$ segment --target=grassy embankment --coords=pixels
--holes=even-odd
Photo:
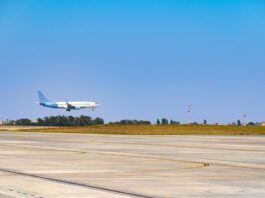
[[[100,125],[96,126],[74,127],[21,127],[17,126],[11,127],[10,131],[21,132],[25,131],[30,132],[43,132],[66,133],[72,133],[105,134],[113,134],[136,135],[265,135],[265,127],[257,126],[227,126],[217,125],[219,126],[213,125]],[[7,128],[0,127],[0,131],[5,131],[10,130]]]

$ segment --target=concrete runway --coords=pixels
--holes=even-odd
[[[160,198],[206,197],[211,198],[265,198],[265,136],[134,136],[69,134],[0,132],[0,198],[30,198],[123,198],[127,197]]]

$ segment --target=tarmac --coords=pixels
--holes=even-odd
[[[182,198],[187,197],[206,198],[265,198],[265,136],[139,136],[117,135],[74,134],[11,132],[0,132],[0,198],[106,198],[124,198],[128,197],[157,198]]]

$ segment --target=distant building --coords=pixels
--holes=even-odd
[[[265,122],[261,122],[260,126],[261,124],[261,126],[265,126]]]

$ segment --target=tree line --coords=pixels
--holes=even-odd
[[[96,125],[100,125],[105,124],[105,123],[103,119],[98,117],[93,119],[89,116],[86,116],[82,115],[78,117],[68,116],[64,116],[58,115],[60,116],[52,116],[41,118],[39,118],[35,121],[26,118],[15,120],[10,120],[3,123],[3,124],[8,125],[29,126],[81,126]],[[134,120],[125,119],[115,122],[109,122],[109,124],[124,125],[152,125],[152,122],[144,120]],[[157,119],[156,121],[156,125],[180,125],[181,123],[177,121],[173,120],[169,120],[165,118],[161,118],[163,119]],[[243,125],[239,119],[237,122],[233,122],[228,124],[229,125],[234,125],[241,126]],[[250,122],[245,125],[249,126],[258,126],[261,124],[259,123]],[[207,120],[203,120],[203,125],[208,125]],[[189,124],[193,125],[197,125],[200,123],[194,122]],[[218,126],[218,123],[214,124]]]
[[[164,118],[160,119],[162,120],[158,119],[157,118],[156,124],[158,125],[162,124],[160,125],[164,125],[173,124],[178,125],[181,123],[179,122],[174,120],[170,120],[170,122],[168,119]]]
[[[104,120],[101,118],[96,117],[98,118],[93,119],[89,116],[87,116],[81,115],[80,117],[66,116],[52,116],[41,118],[39,118],[35,121],[25,118],[12,121],[8,121],[7,125],[8,124],[11,125],[30,126],[82,126],[95,125],[99,125],[104,124]]]
[[[153,124],[149,121],[141,120],[131,120],[126,119],[116,122],[111,122],[108,124],[112,124],[125,125],[149,125]]]
[[[99,125],[104,124],[104,120],[103,119],[98,117],[94,119],[93,120],[90,116],[86,116],[82,115],[80,117],[66,116],[62,116],[58,115],[60,116],[51,116],[42,118],[38,118],[35,122],[27,118],[20,119],[7,121],[5,124],[8,125],[29,126],[82,126],[95,125]],[[134,120],[125,119],[115,122],[111,122],[108,124],[125,125],[152,125],[151,121],[141,120]],[[163,118],[162,117],[161,121],[158,119],[156,124],[179,124],[181,123],[173,120],[168,121],[167,119]]]

